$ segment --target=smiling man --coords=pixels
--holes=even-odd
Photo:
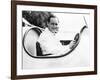
[[[41,34],[38,40],[38,41],[40,44],[40,46],[42,50],[43,54],[51,54],[57,56],[67,53],[70,49],[72,45],[73,46],[74,45],[74,41],[71,42],[70,47],[69,45],[65,46],[63,46],[60,42],[60,41],[56,36],[56,32],[57,34],[59,30],[58,23],[59,25],[59,21],[57,17],[53,15],[52,15],[48,18],[47,23],[47,27]]]

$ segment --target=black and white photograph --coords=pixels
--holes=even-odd
[[[68,73],[70,75],[76,73],[76,75],[80,73],[81,74],[90,74],[94,74],[96,69],[96,50],[94,46],[96,46],[96,39],[95,41],[96,35],[96,13],[95,11],[96,7],[94,6],[89,6],[85,7],[85,5],[83,6],[77,7],[79,5],[75,5],[77,6],[75,7],[71,7],[71,5],[61,6],[61,4],[58,4],[58,6],[55,6],[55,4],[52,4],[52,6],[50,6],[45,3],[42,3],[45,5],[38,5],[38,3],[29,5],[23,5],[19,3],[19,4],[16,5],[16,31],[17,37],[16,35],[17,40],[16,49],[16,58],[17,64],[16,62],[17,74],[19,77],[24,75],[33,75],[34,78],[36,74],[38,77],[39,75],[50,76],[51,73],[53,77],[53,74],[58,74],[58,76],[66,75],[67,77]]]
[[[27,68],[36,69],[41,68],[47,66],[47,68],[52,67],[52,68],[69,67],[74,67],[72,66],[79,67],[86,67],[90,65],[89,59],[90,59],[89,49],[90,45],[89,38],[89,17],[89,13],[85,13],[65,12],[55,12],[37,11],[22,11],[22,23],[23,37],[22,35],[23,42],[22,40],[23,46],[23,69],[29,69]],[[32,63],[37,63],[35,64],[37,65],[33,64],[33,66],[29,66],[27,61],[29,61],[28,59],[26,62],[26,57],[28,56],[34,59]],[[50,66],[50,64],[53,65],[55,66]],[[72,63],[68,63],[71,61],[72,61]],[[42,64],[41,65],[41,66],[38,65]],[[45,58],[47,59],[42,59]],[[60,58],[62,59],[59,59]],[[36,62],[35,61],[36,59]],[[51,61],[52,60],[54,61]]]

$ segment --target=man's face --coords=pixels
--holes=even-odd
[[[54,18],[50,18],[50,22],[48,22],[48,29],[53,33],[57,33],[59,29],[58,24],[59,23],[58,19],[53,17]]]

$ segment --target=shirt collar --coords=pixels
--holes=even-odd
[[[44,29],[51,34],[55,36],[56,34],[57,33],[52,33],[48,28]]]

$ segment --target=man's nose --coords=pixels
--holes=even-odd
[[[58,28],[57,25],[54,25],[54,28]]]

